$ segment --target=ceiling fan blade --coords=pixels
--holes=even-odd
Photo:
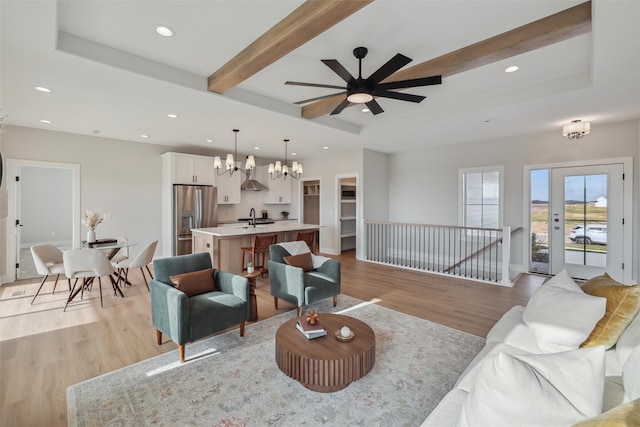
[[[287,81],[283,84],[288,85],[294,85],[312,87],[326,88],[335,89],[347,89],[343,86],[330,85],[322,84],[309,83],[301,82]]]
[[[428,77],[405,80],[378,84],[377,88],[386,90],[393,89],[398,89],[414,87],[423,86],[433,85],[437,85],[442,83],[442,77],[438,75],[439,76],[432,76]]]
[[[374,96],[394,99],[418,103],[425,99],[427,97],[416,95],[403,93],[384,90],[377,90],[373,92]]]
[[[348,100],[348,99],[345,98],[330,114],[331,115],[336,115],[343,111],[345,108],[351,104]]]
[[[336,93],[317,97],[296,102],[294,104],[298,105],[307,103],[327,98],[333,97],[337,95],[346,95],[347,91],[343,91],[345,92]]]
[[[371,75],[369,76],[367,80],[372,82],[377,83],[383,80],[388,77],[392,74],[413,60],[403,55],[398,53],[386,63],[383,65]]]
[[[355,83],[356,79],[335,59],[331,59],[327,60],[320,60],[342,78],[347,84]]]
[[[366,103],[366,105],[369,109],[372,114],[376,115],[380,113],[385,112],[384,111],[375,99]]]

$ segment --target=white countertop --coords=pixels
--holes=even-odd
[[[237,227],[231,226],[194,229],[190,230],[194,233],[200,233],[220,237],[234,237],[258,234],[279,233],[292,231],[311,230],[319,229],[320,225],[291,223],[280,224],[277,222],[273,224],[257,225],[255,227],[238,225]]]

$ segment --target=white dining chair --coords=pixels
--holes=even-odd
[[[101,277],[106,276],[110,278],[114,292],[120,291],[121,296],[123,296],[111,274],[115,273],[115,269],[102,251],[97,249],[77,249],[63,252],[63,258],[65,274],[69,279],[75,279],[71,293],[63,311],[66,311],[67,306],[75,297],[79,293],[81,293],[81,300],[85,288],[92,283],[93,279],[97,278],[99,283],[101,307],[103,307],[103,302]],[[78,279],[83,280],[78,288]]]
[[[131,284],[128,280],[128,273],[130,268],[140,268],[144,280],[148,290],[149,290],[149,285],[145,275],[144,269],[146,269],[152,280],[153,276],[148,266],[152,261],[154,256],[158,241],[156,240],[148,244],[134,259],[126,259],[115,264],[118,271],[118,282],[123,280],[125,284]]]
[[[56,277],[52,293],[54,294],[60,274],[64,274],[65,273],[63,261],[63,255],[62,251],[52,244],[42,244],[31,246],[31,251],[37,272],[44,277],[36,293],[31,302],[32,305],[41,290],[49,275],[56,274]],[[69,287],[69,291],[71,291],[71,282],[68,278]]]

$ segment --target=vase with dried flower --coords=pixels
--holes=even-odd
[[[82,219],[83,224],[89,228],[89,230],[87,233],[87,243],[91,243],[96,241],[96,237],[95,230],[97,226],[101,223],[103,219],[98,212],[90,211],[85,211],[83,215],[83,221]]]

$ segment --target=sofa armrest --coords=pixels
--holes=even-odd
[[[248,279],[242,276],[235,274],[218,270],[214,270],[214,282],[217,288],[222,292],[236,296],[242,299],[246,303],[245,306],[246,314],[245,319],[248,319],[250,315],[250,311],[249,296],[250,292]]]
[[[153,279],[150,284],[152,323],[155,328],[164,334],[169,336],[173,341],[181,345],[190,341],[189,322],[188,324],[189,312],[189,307],[188,298],[186,294],[163,282]]]
[[[302,268],[295,267],[285,264],[269,260],[268,265],[270,286],[272,295],[300,306],[305,305],[304,296],[304,272]]]
[[[341,265],[339,261],[333,259],[329,259],[323,263],[320,267],[315,270],[324,274],[333,279],[336,283],[340,284],[341,274]]]

